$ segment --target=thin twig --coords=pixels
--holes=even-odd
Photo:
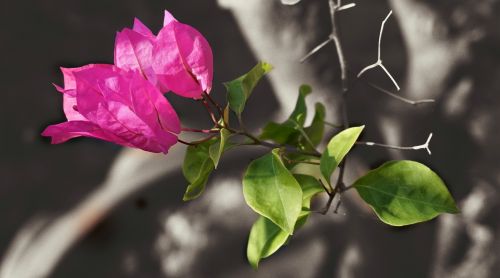
[[[316,148],[309,136],[307,134],[299,123],[294,120],[290,120],[296,127],[298,131],[299,131],[306,141],[310,146],[311,148],[317,152]]]
[[[342,202],[342,198],[341,196],[343,195],[339,194],[339,199],[337,203],[333,212],[336,214],[337,214],[339,209]]]
[[[328,38],[328,39],[324,41],[311,50],[311,51],[302,58],[300,59],[300,63],[302,63],[306,61],[309,58],[320,50],[324,47],[333,40],[330,38]]]
[[[201,101],[203,102],[202,103],[209,114],[212,121],[216,126],[219,126],[219,123],[218,123],[216,118],[212,110],[205,99]]]
[[[379,33],[378,41],[377,56],[377,60],[376,62],[365,67],[359,72],[357,76],[358,78],[362,76],[365,72],[376,67],[380,67],[389,78],[399,92],[400,88],[400,87],[395,79],[392,75],[383,64],[381,54],[381,47],[382,37],[385,25],[387,21],[392,14],[392,10],[390,10],[390,11],[383,21],[382,21]]]
[[[209,136],[205,138],[195,141],[188,142],[180,139],[177,139],[178,142],[189,146],[195,146],[204,142],[208,141],[217,136],[218,135],[214,135],[216,134]]]
[[[218,111],[220,117],[222,118],[224,114],[223,110],[220,105],[216,102],[215,101],[208,93],[204,92],[203,93],[202,92],[203,96],[206,99],[216,107]]]
[[[332,28],[332,32],[330,37],[334,42],[338,57],[341,72],[341,76],[342,88],[345,93],[348,89],[348,75],[347,77],[348,71],[347,62],[345,58],[342,46],[340,41],[340,37],[338,28],[338,24],[336,16],[336,13],[341,4],[339,0],[336,4],[334,0],[329,0],[330,12]]]
[[[369,82],[367,82],[368,85],[381,92],[391,97],[401,101],[415,106],[426,103],[433,103],[436,101],[433,99],[411,100],[400,96],[393,93],[387,90]]]
[[[429,145],[433,135],[434,134],[430,133],[425,143],[420,145],[412,146],[399,146],[384,144],[372,142],[366,142],[360,141],[356,142],[356,144],[368,146],[374,146],[400,150],[416,150],[425,149],[428,153],[430,155],[432,154]]]
[[[329,194],[329,197],[327,202],[324,208],[318,213],[324,214],[322,215],[326,215],[328,213],[329,209],[331,206],[333,200],[336,194],[336,193],[335,189],[332,194]]]
[[[277,144],[266,141],[261,140],[252,134],[246,131],[240,131],[229,128],[228,129],[229,131],[236,134],[245,136],[254,141],[251,143],[245,143],[239,144],[239,146],[258,145],[272,149],[280,148],[284,149],[288,152],[300,154],[317,157],[321,157],[321,153],[315,150],[311,151],[304,151],[292,146],[288,145]]]
[[[337,10],[338,11],[342,11],[352,8],[356,6],[356,3],[350,3],[339,7]]]
[[[333,0],[329,0],[330,12],[332,27],[332,32],[331,37],[334,41],[339,61],[341,71],[342,91],[343,91],[341,99],[341,108],[343,127],[345,129],[349,128],[348,116],[346,102],[346,96],[349,88],[348,75],[348,69],[347,62],[344,56],[338,28],[338,21],[336,17],[336,13],[342,5],[340,0],[336,4]],[[330,195],[330,198],[327,204],[327,208],[325,209],[325,213],[327,212],[336,193],[341,192],[344,186],[343,180],[347,158],[344,158],[343,162],[339,166],[339,175],[332,195]]]
[[[385,25],[388,19],[389,19],[393,12],[391,9],[388,14],[384,19],[381,24],[380,33],[379,31],[378,46],[378,51],[377,60],[380,61],[381,61],[381,47],[382,37]]]
[[[219,130],[217,129],[209,129],[211,130],[205,129],[198,129],[182,127],[181,130],[185,132],[189,132],[204,133],[219,133]]]
[[[334,190],[329,183],[325,184],[321,178],[318,179],[319,182],[325,190],[328,195],[332,195],[334,192]]]

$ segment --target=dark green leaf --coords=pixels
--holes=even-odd
[[[324,105],[320,103],[316,103],[315,108],[315,114],[312,122],[310,126],[304,128],[305,133],[306,133],[314,147],[318,146],[321,142],[323,138],[324,132],[325,109]],[[306,146],[308,146],[307,142],[303,142],[302,144]],[[302,140],[305,141],[305,139]]]
[[[279,144],[287,144],[294,145],[298,140],[301,134],[299,130],[297,130],[296,125],[290,121],[287,120],[286,122],[280,124],[280,123],[269,122],[263,129],[261,136],[260,134],[260,139],[265,140],[271,140]]]
[[[293,234],[293,230],[299,214],[301,210],[302,198],[302,191],[300,186],[293,176],[283,164],[278,153],[280,149],[275,149],[270,153],[250,163],[243,178],[243,191],[246,202],[253,210],[269,219],[289,234]]]
[[[265,62],[259,62],[256,66],[252,68],[249,72],[232,81],[224,83],[225,86],[228,92],[227,96],[229,105],[231,109],[239,116],[243,112],[247,100],[250,96],[253,90],[260,80],[264,75],[272,70],[272,66]]]
[[[295,145],[298,143],[299,139],[302,134],[300,129],[303,128],[304,123],[307,116],[307,108],[305,100],[306,96],[311,93],[311,87],[308,85],[302,85],[299,89],[299,93],[294,110],[286,121],[282,123],[278,123],[270,122],[263,128],[263,131],[260,137],[263,140],[271,140],[279,144],[286,144]]]
[[[304,124],[305,120],[307,116],[307,108],[305,100],[306,96],[310,94],[312,91],[311,87],[308,85],[301,85],[299,89],[299,95],[294,109],[292,113],[289,118],[289,120],[291,120],[298,124],[301,128]]]
[[[295,174],[294,176],[300,185],[302,189],[303,195],[303,202],[302,206],[306,208],[310,208],[310,204],[312,197],[319,193],[324,192],[326,192],[324,188],[316,178],[312,176],[299,174]]]
[[[441,213],[458,213],[459,211],[454,201],[444,183],[439,176],[426,166],[417,162],[404,160],[387,162],[378,168],[371,171],[356,181],[354,185],[361,197],[371,206],[382,221],[390,225],[397,226],[408,225],[429,220],[435,217]]]
[[[332,174],[338,166],[345,156],[350,150],[363,130],[364,126],[358,127],[353,127],[342,131],[332,138],[328,144],[326,149],[322,155],[320,161],[320,166],[321,172],[325,179],[329,182]]]
[[[210,174],[214,170],[214,165],[209,154],[209,149],[211,145],[215,143],[218,140],[214,138],[195,146],[189,146],[187,149],[182,169],[186,180],[190,183],[184,195],[183,200],[185,201],[197,198],[204,190],[207,181]]]

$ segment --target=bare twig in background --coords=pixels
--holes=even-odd
[[[372,64],[367,66],[360,71],[357,76],[358,78],[365,73],[365,72],[378,66],[383,70],[390,79],[398,91],[400,90],[400,86],[398,84],[395,79],[383,64],[381,56],[381,45],[382,37],[385,25],[385,24],[389,18],[392,14],[392,9],[382,22],[379,34],[378,43],[377,60],[376,62]]]
[[[305,61],[316,53],[333,40],[329,37],[329,38],[318,45],[314,48],[307,54],[302,58],[300,59],[300,63],[306,62]]]
[[[337,0],[336,4],[334,0],[329,0],[330,12],[332,28],[332,32],[330,36],[334,42],[338,57],[341,71],[342,94],[341,101],[341,107],[340,105],[342,116],[343,128],[346,129],[349,127],[348,112],[347,114],[346,96],[349,89],[348,70],[347,62],[344,55],[339,32],[338,27],[338,21],[336,16],[338,11],[341,6],[342,8],[341,0]],[[344,177],[345,170],[347,162],[347,158],[346,156],[339,166],[339,173],[335,187],[333,192],[342,192],[345,186],[343,181]],[[325,210],[325,214],[327,212],[331,204],[331,200]],[[330,196],[332,199],[334,198]]]
[[[352,8],[356,6],[356,3],[348,3],[350,4],[346,4],[341,6],[337,9],[337,11],[341,11],[346,10]]]
[[[300,63],[304,62],[324,47],[329,43],[334,41],[333,31],[332,33],[328,39],[327,39],[315,47],[308,53],[302,58],[300,59]],[[351,3],[344,5],[341,4],[341,1],[338,1],[338,3],[333,3],[336,12],[346,10],[352,8],[356,6],[356,3]],[[332,25],[332,28],[336,28],[334,27]],[[331,7],[332,3],[330,3]]]
[[[429,145],[433,135],[433,133],[430,133],[425,143],[420,145],[412,146],[398,146],[386,144],[377,143],[373,142],[369,142],[359,141],[355,143],[359,145],[372,146],[383,147],[385,148],[401,150],[416,150],[425,149],[428,153],[430,155],[432,154]]]
[[[411,100],[395,94],[381,87],[376,85],[369,82],[367,82],[368,85],[381,92],[391,97],[401,101],[415,106],[426,103],[433,103],[436,101],[433,99]]]

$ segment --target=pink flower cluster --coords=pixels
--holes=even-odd
[[[126,28],[117,33],[114,54],[114,65],[100,64],[92,64],[76,68],[61,68],[64,78],[64,88],[56,86],[57,90],[63,94],[63,107],[67,122],[49,126],[43,131],[42,136],[51,136],[53,144],[61,143],[73,138],[82,136],[98,138],[125,146],[137,148],[152,152],[168,152],[169,148],[177,142],[177,137],[181,130],[180,122],[176,112],[162,93],[170,91],[183,97],[199,99],[204,92],[209,93],[212,87],[213,69],[213,58],[210,46],[205,38],[191,26],[178,22],[169,12],[165,11],[164,25],[156,37],[143,23],[136,18],[132,29]]]

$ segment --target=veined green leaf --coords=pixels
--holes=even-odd
[[[272,65],[265,62],[259,62],[256,66],[252,68],[249,72],[232,81],[224,83],[224,87],[225,86],[228,93],[227,96],[229,106],[239,117],[243,111],[245,107],[246,102],[250,96],[253,90],[263,76],[272,70]]]
[[[257,268],[260,260],[269,256],[276,252],[281,247],[289,241],[290,235],[267,218],[260,216],[251,229],[247,247],[247,258],[252,267]],[[294,229],[296,231],[305,224],[310,213],[309,211],[311,199],[314,195],[325,191],[316,179],[312,177],[304,175],[295,175],[295,176],[303,191],[303,209],[299,215],[296,223]]]
[[[429,220],[435,217],[441,213],[458,213],[459,211],[454,201],[444,183],[439,176],[426,166],[414,161],[403,160],[401,161],[391,161],[384,164],[378,168],[368,172],[367,174],[357,180],[353,185],[357,190],[360,195],[373,209],[379,218],[384,222],[393,226],[399,226],[408,225]]]
[[[320,166],[321,172],[325,179],[329,182],[332,174],[350,150],[363,130],[364,126],[354,127],[346,129],[336,135],[332,138],[328,144],[326,149],[322,155],[320,161]]]
[[[270,153],[250,163],[243,178],[243,191],[246,202],[254,211],[267,218],[273,222],[289,234],[293,234],[293,230],[302,206],[302,191],[300,186],[288,169],[284,166],[278,153],[280,149],[275,149]]]

